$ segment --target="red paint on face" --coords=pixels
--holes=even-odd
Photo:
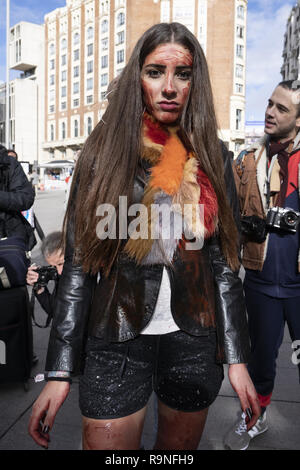
[[[144,101],[148,112],[154,116],[159,121],[166,124],[175,124],[179,120],[188,95],[191,81],[193,58],[189,50],[176,43],[167,43],[159,46],[151,53],[146,57],[141,74],[142,87],[144,95]]]

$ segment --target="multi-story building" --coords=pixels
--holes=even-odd
[[[44,149],[50,157],[72,159],[101,117],[107,105],[106,92],[109,82],[122,71],[138,39],[145,30],[155,23],[177,21],[186,25],[198,38],[206,54],[210,70],[221,136],[226,142],[231,150],[237,150],[244,141],[246,31],[247,0],[147,0],[66,0],[66,6],[55,10],[45,16],[45,94]]]
[[[300,27],[300,0],[298,0],[297,4],[293,7],[287,21],[286,30],[284,37],[283,55],[283,64],[281,68],[281,72],[283,80],[297,80],[299,76],[300,62],[300,41],[299,37]]]
[[[44,26],[25,22],[21,22],[10,29],[10,68],[21,71],[21,76],[11,81],[9,85],[9,98],[10,102],[9,111],[9,146],[15,149],[19,156],[20,160],[27,161],[32,164],[36,164],[41,161],[43,152],[42,148],[44,139],[44,129],[43,125],[45,113],[44,112]],[[1,143],[5,143],[5,120],[6,84],[2,84],[0,91],[0,137]]]

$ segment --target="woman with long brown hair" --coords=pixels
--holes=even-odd
[[[80,367],[80,407],[83,417],[83,449],[139,449],[147,402],[153,390],[158,398],[158,430],[155,449],[196,449],[201,437],[209,407],[218,394],[223,378],[223,363],[229,363],[229,378],[240,399],[242,409],[250,414],[248,429],[254,424],[260,413],[257,397],[245,365],[249,349],[246,316],[241,282],[238,276],[238,233],[233,214],[238,211],[229,155],[218,138],[211,87],[206,60],[198,41],[183,25],[162,23],[152,27],[140,38],[110,97],[107,111],[86,142],[76,166],[65,221],[66,256],[49,343],[46,365],[47,384],[35,403],[28,430],[37,443],[46,447],[56,413],[69,392],[71,376]]]

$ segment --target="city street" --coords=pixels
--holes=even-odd
[[[278,362],[278,371],[273,399],[268,413],[269,429],[266,433],[259,436],[250,444],[249,450],[285,450],[300,450],[300,391],[297,367],[291,361],[292,351],[289,337],[286,331]],[[28,391],[25,391],[21,383],[0,385],[0,405],[1,409],[0,432],[0,450],[39,450],[38,446],[32,441],[27,432],[27,428],[32,404],[45,383],[35,383],[31,378]],[[225,366],[225,379],[219,395],[217,399],[210,409],[206,427],[198,450],[223,450],[222,440],[224,435],[236,419],[239,412],[239,402],[227,379],[227,370]],[[81,448],[81,417],[78,405],[78,379],[75,379],[71,388],[71,392],[62,408],[59,412],[51,436],[50,450],[77,450]],[[64,213],[65,191],[47,191],[38,193],[34,206],[37,217],[45,233],[61,229]],[[32,377],[43,371],[50,328],[42,329],[34,326],[34,349],[39,358],[39,363],[32,369]],[[154,431],[153,406],[151,406],[146,419],[143,438],[144,449],[151,449],[155,438]],[[36,301],[36,318],[39,323],[44,323],[47,318]],[[38,244],[32,252],[33,261],[39,264],[43,263]]]

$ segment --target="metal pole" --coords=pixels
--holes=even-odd
[[[6,148],[10,148],[10,116],[9,95],[10,88],[9,83],[9,51],[10,29],[10,0],[6,0],[6,121],[5,130],[6,144]]]

